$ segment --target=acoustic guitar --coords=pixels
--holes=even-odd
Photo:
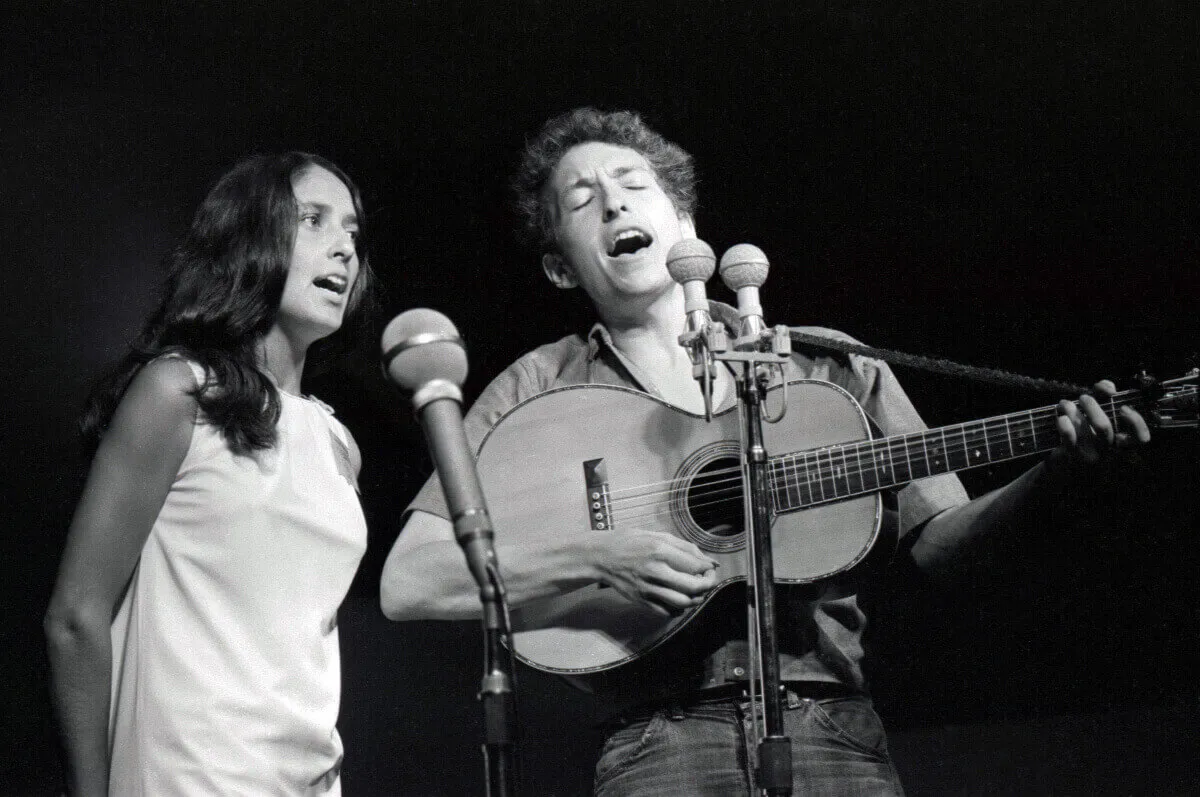
[[[583,385],[553,389],[522,402],[505,414],[483,440],[476,459],[496,534],[506,542],[536,545],[568,530],[590,528],[594,534],[619,534],[628,529],[665,531],[691,541],[720,563],[721,581],[698,606],[669,619],[603,585],[592,585],[520,608],[521,628],[512,635],[515,656],[538,670],[565,675],[586,675],[616,668],[648,654],[702,614],[727,587],[744,582],[747,577],[739,423],[736,407],[715,415],[711,422],[638,391],[615,386]],[[872,439],[866,414],[849,393],[832,383],[798,379],[768,392],[767,405],[774,408],[787,395],[787,419],[763,426],[769,462],[773,554],[776,584],[807,584],[847,571],[866,556],[879,535],[882,515],[881,491],[921,479],[1043,452],[1059,445],[1055,405],[914,433]],[[1197,371],[1147,390],[1124,391],[1101,404],[1114,419],[1123,404],[1136,405],[1152,426],[1196,426]]]

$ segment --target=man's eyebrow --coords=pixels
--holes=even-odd
[[[650,172],[649,167],[644,165],[630,165],[616,168],[610,175],[615,179],[619,179],[633,172]],[[567,185],[562,189],[562,193],[578,188],[591,188],[596,182],[590,178],[585,176],[581,176],[571,183]]]
[[[620,178],[632,172],[649,172],[650,170],[648,166],[643,165],[635,165],[620,167],[614,171],[612,176],[615,178]]]

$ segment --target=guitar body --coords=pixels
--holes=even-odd
[[[506,543],[536,545],[558,535],[590,528],[593,534],[620,534],[635,529],[664,531],[694,542],[720,564],[721,581],[701,605],[680,616],[668,618],[599,584],[522,607],[512,646],[518,658],[539,670],[567,675],[594,673],[624,665],[654,650],[708,608],[724,589],[747,579],[743,518],[739,417],[735,407],[713,417],[712,423],[638,391],[613,386],[581,385],[550,390],[513,407],[493,428],[478,450],[478,468],[497,536]],[[846,500],[773,515],[772,536],[776,583],[809,583],[845,571],[865,557],[878,536],[883,505],[878,492]],[[766,405],[774,415],[786,391],[787,415],[780,424],[764,424],[764,442],[770,455],[869,439],[867,418],[852,397],[834,384],[802,379],[770,391]]]

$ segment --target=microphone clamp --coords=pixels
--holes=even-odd
[[[463,397],[460,387],[452,381],[445,379],[433,379],[421,386],[413,395],[411,399],[415,412],[419,413],[421,409],[431,402],[440,399],[450,399],[462,405]]]

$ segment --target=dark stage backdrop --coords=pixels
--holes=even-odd
[[[470,397],[519,353],[584,325],[587,307],[554,291],[514,239],[504,188],[524,138],[549,116],[580,104],[636,109],[696,155],[701,181],[700,233],[719,251],[744,240],[763,247],[774,266],[763,295],[769,322],[836,326],[872,344],[1088,383],[1108,375],[1121,381],[1143,366],[1173,376],[1197,351],[1200,28],[1192,2],[850,2],[589,4],[315,3],[13,3],[3,15],[1,143],[9,305],[3,324],[3,530],[3,792],[49,795],[60,778],[40,624],[81,472],[72,421],[97,369],[118,355],[154,302],[159,261],[218,172],[248,152],[297,148],[322,152],[353,174],[366,191],[373,260],[388,291],[385,319],[414,305],[435,307],[456,320],[471,349]],[[1194,596],[1196,440],[1159,441],[1127,469],[1046,510],[1041,523],[1013,531],[971,590],[948,597],[890,598],[879,609],[875,687],[912,793],[1185,793],[1195,781],[1198,609]],[[361,443],[371,546],[343,610],[345,793],[424,795],[480,793],[479,634],[476,624],[389,624],[378,611],[377,580],[403,508],[431,467],[408,409],[368,365],[314,376],[307,388],[336,406]],[[531,795],[586,793],[597,739],[588,698],[547,677],[521,672],[523,748]],[[931,425],[1048,404],[1051,399],[903,371],[899,374]],[[966,477],[976,494],[1002,483],[1017,470],[997,467]]]

